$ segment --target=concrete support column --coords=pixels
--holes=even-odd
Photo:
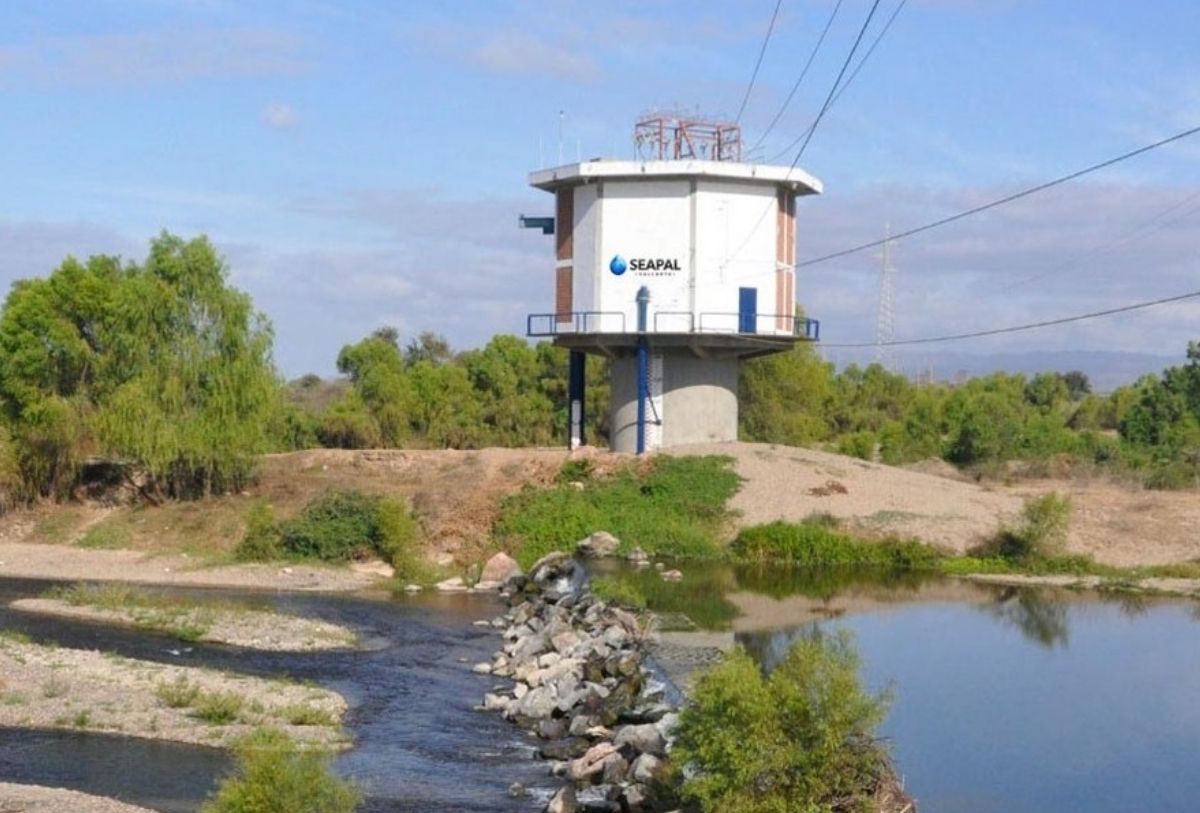
[[[687,349],[668,349],[655,347],[652,352],[662,356],[663,369],[661,438],[663,447],[694,443],[736,441],[738,425],[738,359],[699,359]],[[638,399],[638,366],[636,353],[613,358],[611,369],[611,388],[612,408],[610,430],[610,446],[616,452],[637,453]]]

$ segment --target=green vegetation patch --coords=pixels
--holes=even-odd
[[[373,495],[350,489],[329,491],[310,502],[299,515],[283,522],[276,522],[268,504],[256,502],[247,516],[247,530],[235,554],[242,561],[265,561],[284,558],[330,562],[344,562],[377,556],[392,564],[401,580],[424,582],[428,568],[421,554],[421,527],[403,500],[391,496]]]
[[[878,785],[893,778],[889,757],[874,732],[886,715],[887,698],[866,693],[859,681],[860,660],[847,631],[799,641],[768,677],[741,647],[696,680],[693,703],[683,710],[672,755],[674,764],[689,767],[681,792],[704,811],[738,811],[742,813],[764,813],[869,810]]]
[[[326,752],[300,746],[283,733],[273,729],[258,729],[236,746],[237,767],[235,773],[223,780],[214,798],[203,806],[202,813],[351,813],[358,808],[363,795],[355,785],[340,778],[332,771],[330,755]]]
[[[732,469],[732,458],[717,456],[659,457],[647,463],[631,463],[607,477],[562,482],[548,489],[526,488],[505,500],[492,532],[525,568],[550,551],[570,551],[579,540],[596,531],[607,530],[620,538],[623,552],[637,546],[653,555],[711,559],[719,554],[720,541],[732,516],[726,504],[740,486],[740,478]]]
[[[730,554],[736,561],[748,563],[779,563],[818,568],[845,567],[882,567],[903,570],[936,570],[944,557],[937,550],[918,541],[889,538],[878,540],[861,540],[830,526],[829,522],[809,520],[801,523],[776,522],[744,529],[731,545]]]

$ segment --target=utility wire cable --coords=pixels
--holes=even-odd
[[[875,0],[832,86],[819,113],[808,133],[808,137],[789,166],[782,183],[786,183],[790,178],[822,117],[827,110],[830,102],[863,39],[872,19],[882,0]],[[753,226],[747,231],[746,236],[737,249],[728,255],[722,267],[722,272],[745,249],[760,226],[777,204],[774,199],[763,208],[762,213]]]
[[[829,17],[819,37],[798,77],[793,84],[787,96],[771,121],[748,152],[753,153],[766,139],[789,107],[798,90],[806,77],[823,44],[844,0],[837,0]]]
[[[1025,324],[958,334],[883,342],[876,342],[821,344],[823,348],[839,349],[870,348],[881,346],[891,346],[914,345],[955,341],[989,336],[1014,333],[1087,320],[1154,307],[1200,297],[1200,290],[1182,294],[1089,313]]]
[[[908,0],[901,0],[898,4],[885,24],[875,38],[871,45],[834,96],[830,106],[837,103],[841,96],[857,76],[888,32]],[[771,157],[772,162],[786,155],[815,127],[814,123],[784,148]]]
[[[864,243],[845,249],[799,262],[794,267],[799,268],[811,266],[880,246],[885,242],[903,239],[998,207],[1047,190],[1199,133],[1200,125],[1144,146],[1043,183],[929,223],[894,234],[889,237]]]
[[[811,140],[816,130],[830,106],[838,88],[857,51],[880,4],[881,0],[874,0],[870,10],[856,38],[854,43],[843,64],[821,108],[813,122],[791,165],[790,169],[794,169],[797,165]]]
[[[753,70],[752,75],[734,121],[739,123],[750,98],[769,43],[771,38],[783,0],[777,0]]]

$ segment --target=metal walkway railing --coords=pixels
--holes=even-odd
[[[766,337],[790,335],[813,341],[820,341],[820,321],[788,314],[753,314],[734,312],[708,312],[660,311],[654,313],[649,333],[748,336],[760,335]],[[627,329],[626,314],[620,311],[578,311],[580,312],[528,314],[527,319],[527,336],[539,338],[578,334],[622,334],[634,332]]]

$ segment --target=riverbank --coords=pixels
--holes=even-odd
[[[0,782],[0,810],[4,813],[154,813],[148,809],[127,804],[112,799],[56,788]]]
[[[277,727],[299,742],[326,747],[347,746],[340,724],[348,704],[339,694],[316,686],[126,658],[106,653],[38,644],[15,635],[0,636],[0,726],[116,733],[136,737],[226,748],[259,726]]]

